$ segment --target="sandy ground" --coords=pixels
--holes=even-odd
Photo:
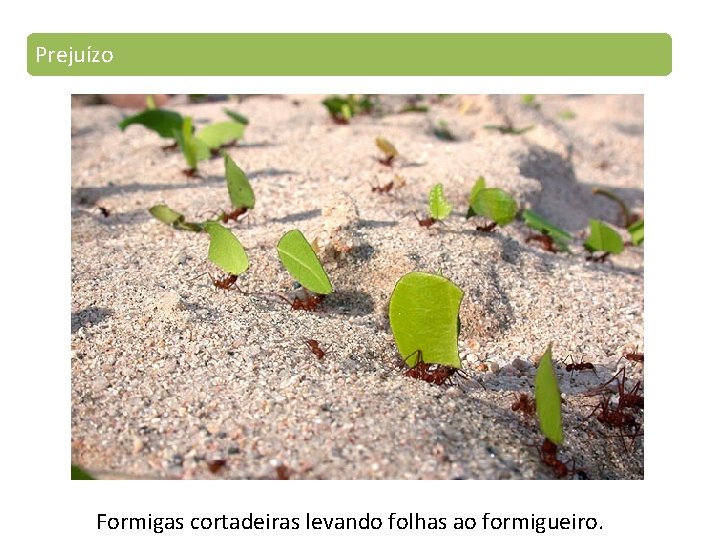
[[[251,118],[245,138],[228,152],[249,175],[258,200],[250,222],[232,226],[249,253],[251,269],[237,281],[250,295],[214,289],[205,271],[218,275],[207,261],[207,236],[177,231],[153,219],[146,209],[162,202],[184,213],[189,220],[200,220],[228,204],[221,159],[200,163],[201,178],[185,178],[182,154],[162,152],[163,140],[142,127],[116,128],[124,112],[110,105],[72,108],[72,292],[71,296],[72,460],[102,477],[221,478],[554,478],[554,472],[540,461],[537,421],[510,410],[518,392],[532,392],[536,358],[552,341],[563,395],[566,440],[558,455],[590,478],[643,478],[643,440],[589,418],[600,397],[585,395],[625,365],[630,385],[642,380],[642,366],[620,358],[624,351],[643,346],[643,248],[631,247],[605,264],[585,261],[581,237],[590,216],[618,223],[617,208],[608,200],[591,194],[592,186],[611,188],[635,209],[643,208],[643,96],[575,96],[538,96],[539,108],[524,106],[519,96],[452,96],[432,105],[429,112],[355,118],[347,127],[332,124],[320,103],[324,96],[253,96],[232,107]],[[387,303],[397,279],[412,269],[442,273],[464,290],[460,351],[466,376],[442,388],[404,376],[387,319]],[[292,311],[287,304],[260,293],[289,295],[294,281],[281,267],[274,247],[283,232],[296,227],[322,242],[327,211],[351,198],[360,217],[348,221],[351,250],[338,258],[323,254],[335,290],[319,313]],[[528,231],[519,221],[485,235],[464,219],[467,196],[478,174],[574,234],[573,254],[553,254],[525,242]],[[455,209],[444,225],[426,230],[409,213],[425,214],[427,190],[440,181]],[[202,123],[224,119],[222,104],[172,106]],[[393,169],[378,165],[374,137],[390,138],[403,156]],[[596,372],[567,373],[560,362],[567,354],[595,365]],[[482,128],[510,119],[516,127],[535,126],[519,137]],[[461,139],[446,143],[432,135],[432,125],[442,118]],[[387,195],[370,191],[393,180],[407,183]],[[319,361],[303,342],[315,338],[327,354]],[[384,97],[385,107],[398,107],[400,97]],[[558,117],[566,109],[577,115],[569,121]]]

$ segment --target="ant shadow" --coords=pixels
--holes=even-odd
[[[336,290],[330,295],[326,299],[322,307],[326,312],[340,315],[365,316],[373,313],[375,304],[371,296],[367,293],[359,291]]]
[[[71,333],[74,334],[81,328],[91,324],[95,325],[103,321],[113,314],[112,310],[106,308],[90,307],[71,313]]]
[[[272,218],[267,221],[271,221],[269,222],[286,223],[296,221],[302,221],[315,218],[321,215],[321,209],[313,209],[315,210],[304,211],[286,215],[282,217]]]
[[[587,185],[580,182],[576,175],[571,160],[563,158],[560,154],[534,144],[519,163],[519,171],[522,176],[538,180],[541,185],[538,201],[533,209],[563,228],[571,230],[584,230],[587,226],[587,218],[594,217],[613,223],[617,222],[618,206],[604,197],[591,194],[593,187],[605,188],[615,193],[631,207],[642,206],[644,195],[642,189],[607,186],[599,184]],[[575,211],[567,212],[567,208],[584,210],[581,212]]]

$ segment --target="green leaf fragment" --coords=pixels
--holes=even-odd
[[[438,120],[432,131],[435,136],[439,139],[445,141],[452,142],[460,140],[450,129],[448,123],[444,120]]]
[[[310,244],[300,230],[294,229],[284,234],[278,243],[277,250],[281,262],[288,272],[305,288],[315,293],[324,295],[333,292],[333,287],[319,259],[313,250]]]
[[[207,222],[202,225],[210,236],[210,243],[208,253],[208,259],[228,274],[238,275],[246,271],[249,266],[249,261],[245,250],[240,242],[237,238],[230,230],[215,222]]]
[[[216,149],[233,142],[243,137],[246,125],[235,121],[225,121],[211,124],[203,128],[196,134],[196,138],[203,142],[209,149]]]
[[[535,392],[536,408],[541,431],[545,437],[557,445],[562,444],[563,440],[561,397],[557,380],[552,363],[552,354],[551,345],[548,346],[541,359],[537,369],[535,380]]]
[[[630,234],[633,245],[640,245],[644,243],[644,219],[640,219],[632,224],[627,229]]]
[[[449,216],[453,207],[444,196],[443,185],[439,183],[433,186],[430,191],[428,197],[428,202],[430,215],[433,219],[442,220]]]
[[[151,94],[150,94],[145,96],[146,108],[146,110],[153,110],[157,109],[157,106],[153,95]]]
[[[485,179],[483,176],[479,176],[476,181],[472,189],[468,198],[468,201],[472,201],[476,197],[480,190],[485,189],[486,185]],[[473,209],[470,205],[466,214],[466,220],[476,215],[475,211]]]
[[[235,111],[231,110],[227,108],[222,109],[229,118],[236,122],[245,125],[249,125],[249,119],[245,116]]]
[[[382,137],[378,136],[375,140],[376,146],[388,157],[397,157],[398,153],[394,145],[388,140]]]
[[[200,224],[185,221],[184,215],[170,208],[167,205],[162,204],[153,206],[149,210],[150,214],[160,221],[179,230],[187,230],[197,232],[199,232],[203,230]]]
[[[71,480],[96,480],[93,476],[82,468],[78,466],[71,464]]]
[[[600,220],[589,219],[590,234],[583,246],[590,252],[606,252],[614,254],[620,254],[624,249],[624,243],[619,233]]]
[[[571,110],[567,109],[569,110],[564,110],[559,113],[558,114],[559,118],[563,120],[571,120],[576,118],[576,113],[575,113]]]
[[[483,189],[479,189],[474,197],[470,200],[470,205],[475,214],[489,219],[501,226],[508,224],[514,219],[517,212],[517,204],[511,195],[499,188],[487,188]]]
[[[175,136],[182,150],[189,168],[193,170],[197,168],[198,161],[204,160],[210,158],[210,149],[205,143],[193,135],[193,127],[192,118],[186,116],[183,120],[181,131],[176,131]]]
[[[461,365],[458,348],[459,322],[459,309],[464,294],[462,290],[449,280],[439,275],[421,272],[410,272],[401,278],[397,283],[390,299],[389,308],[390,324],[398,350],[409,366],[413,367],[417,362],[417,351],[422,351],[423,362],[446,365],[459,369]]]
[[[254,208],[255,202],[255,196],[247,177],[244,172],[232,159],[227,153],[224,158],[225,164],[225,176],[230,200],[233,208],[246,208],[250,209]]]
[[[175,138],[175,132],[181,130],[183,125],[183,119],[181,115],[176,112],[162,109],[149,109],[142,112],[124,119],[119,123],[119,127],[123,131],[130,125],[138,124],[154,131],[164,138]]]
[[[527,226],[551,237],[556,247],[562,251],[569,251],[568,244],[572,238],[570,233],[554,225],[538,214],[530,210],[523,210],[522,216]]]

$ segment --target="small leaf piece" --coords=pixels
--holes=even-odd
[[[485,189],[480,189],[470,202],[471,207],[476,214],[487,218],[497,223],[498,225],[503,226],[511,222],[514,218],[517,212],[517,204],[510,194],[499,188],[487,188]]]
[[[193,170],[197,168],[198,161],[204,160],[210,158],[210,150],[206,144],[193,135],[193,127],[192,118],[186,116],[183,120],[181,131],[175,131],[175,137],[182,150],[189,168]]]
[[[523,212],[522,216],[527,226],[551,237],[555,245],[562,251],[569,251],[568,244],[571,241],[572,237],[570,233],[554,225],[538,214],[530,210],[525,209]]]
[[[183,119],[181,115],[173,111],[161,109],[149,109],[132,116],[124,118],[118,125],[123,132],[129,125],[138,124],[142,125],[154,131],[164,138],[175,138],[175,130],[182,130]]]
[[[453,207],[444,196],[443,185],[439,183],[433,186],[430,191],[428,197],[428,202],[430,217],[436,220],[443,220],[449,216]]]
[[[378,136],[375,140],[376,145],[388,158],[393,157],[397,157],[398,153],[394,145],[388,140],[382,137]]]
[[[227,153],[224,158],[225,164],[225,176],[230,200],[233,208],[246,208],[250,209],[254,208],[255,202],[255,196],[247,177],[244,172],[232,159]]]
[[[402,277],[396,284],[389,303],[389,316],[391,328],[399,352],[409,366],[413,367],[417,362],[417,351],[422,351],[423,362],[440,364],[460,369],[461,365],[458,349],[459,309],[464,294],[462,290],[449,280],[439,275],[421,272],[410,272]]]
[[[545,437],[557,445],[562,444],[563,440],[561,397],[556,376],[552,364],[552,350],[550,344],[543,355],[538,366],[535,379],[535,391],[536,409],[541,431]]]
[[[184,220],[184,215],[170,208],[167,205],[161,204],[160,205],[156,205],[150,208],[149,211],[153,217],[168,225],[172,225],[179,220]]]
[[[616,254],[621,253],[624,249],[624,244],[620,235],[612,228],[600,220],[589,219],[590,234],[583,246],[590,252],[606,252]]]
[[[239,113],[227,108],[223,108],[223,110],[227,116],[231,118],[235,122],[245,125],[249,125],[249,119],[245,116]]]
[[[238,239],[230,230],[215,222],[207,222],[202,225],[210,236],[210,243],[208,253],[208,259],[228,274],[238,275],[246,271],[249,266],[248,258],[244,248]]]
[[[76,465],[71,465],[71,480],[95,480],[95,478],[90,474],[82,468]]]
[[[242,138],[246,125],[235,121],[225,121],[211,124],[203,128],[197,133],[196,138],[202,141],[205,145],[211,149],[216,149]]]
[[[333,292],[333,287],[319,259],[313,250],[310,244],[300,230],[295,229],[289,231],[282,236],[277,246],[278,255],[284,267],[303,287],[315,293],[324,295]]]
[[[644,219],[640,219],[632,224],[627,229],[631,236],[631,240],[634,246],[640,245],[644,243]]]
[[[476,181],[472,189],[468,198],[469,202],[473,200],[477,195],[479,191],[486,188],[486,184],[484,176],[479,176]],[[477,215],[470,205],[466,214],[466,219],[468,219],[476,215]]]

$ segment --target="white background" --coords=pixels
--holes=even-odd
[[[367,0],[362,2],[176,2],[166,6],[156,2],[20,2],[6,5],[2,17],[2,167],[0,171],[1,296],[0,444],[3,468],[0,531],[5,538],[57,538],[144,537],[153,533],[97,532],[97,515],[185,517],[247,514],[303,516],[305,512],[326,516],[420,512],[425,516],[559,514],[597,517],[604,528],[586,536],[622,538],[714,536],[718,446],[712,443],[718,427],[717,370],[717,273],[714,256],[719,235],[717,223],[718,88],[714,83],[718,46],[711,39],[716,18],[688,1],[664,8],[661,2],[601,1],[430,2],[426,4]],[[646,253],[646,350],[645,481],[410,482],[404,481],[266,482],[69,482],[70,442],[69,318],[70,296],[70,93],[224,93],[229,91],[252,93],[645,93],[645,210],[648,226]],[[29,77],[26,72],[26,36],[34,32],[166,32],[668,32],[673,38],[673,74],[666,78],[89,78]],[[330,533],[250,533],[226,531],[197,537],[330,538]],[[533,536],[529,533],[406,533],[420,538]],[[379,538],[392,537],[387,531],[354,535]],[[190,537],[188,527],[181,532],[163,535]],[[578,539],[583,533],[555,533]]]

